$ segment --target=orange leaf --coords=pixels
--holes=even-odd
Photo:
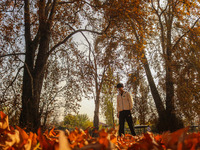
[[[55,127],[54,127],[50,130],[49,135],[50,136],[56,136],[56,133],[54,131]]]
[[[43,150],[44,149],[53,150],[54,148],[54,142],[50,141],[49,139],[49,142],[43,134],[42,136],[41,128],[39,128],[38,131],[38,139]]]
[[[186,128],[180,129],[172,133],[166,132],[165,134],[164,132],[162,136],[163,142],[165,144],[166,148],[176,148],[178,142],[180,137],[187,132],[189,128],[188,127]]]
[[[29,137],[26,132],[22,129],[20,127],[16,126],[16,127],[18,130],[20,134],[20,139],[23,140],[27,140]]]
[[[108,134],[109,133],[105,132],[104,128],[103,130],[99,132],[99,143],[102,144],[107,148],[109,144],[109,142],[107,138]]]
[[[0,115],[1,119],[3,119],[8,115],[6,115],[1,111],[0,110]]]
[[[1,111],[0,112],[0,118],[1,116],[0,123],[0,129],[5,129],[10,130],[9,125],[8,116],[6,115]]]

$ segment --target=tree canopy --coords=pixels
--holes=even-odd
[[[79,102],[84,98],[93,99],[95,103],[94,118],[94,126],[98,128],[99,120],[99,111],[101,107],[107,117],[114,121],[114,115],[109,116],[108,111],[113,113],[116,91],[114,87],[117,82],[123,81],[130,91],[133,93],[138,116],[146,123],[145,119],[149,110],[154,110],[152,114],[158,117],[158,127],[161,132],[167,130],[173,131],[183,126],[183,120],[185,124],[193,124],[193,118],[198,121],[199,115],[199,99],[200,79],[199,72],[200,68],[199,63],[199,43],[200,26],[199,21],[200,5],[198,1],[188,0],[169,0],[165,1],[159,0],[107,0],[103,1],[97,0],[76,0],[70,1],[62,0],[12,1],[2,0],[0,3],[0,66],[0,92],[0,101],[1,109],[6,111],[15,124],[19,124],[27,129],[36,131],[39,126],[45,126],[47,122],[54,114],[59,113],[61,107],[64,107],[66,113],[72,111],[76,113],[80,107]],[[142,107],[140,103],[146,103]]]

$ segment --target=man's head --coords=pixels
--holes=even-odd
[[[117,88],[122,94],[124,90],[123,89],[124,85],[122,83],[118,83],[117,86]]]
[[[120,88],[125,86],[121,83],[118,83],[117,86],[117,88]]]

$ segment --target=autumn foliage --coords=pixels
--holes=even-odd
[[[89,134],[89,130],[82,130],[77,128],[73,131],[69,132],[68,130],[64,131],[58,131],[53,128],[49,131],[42,132],[40,128],[37,133],[38,134],[30,132],[28,133],[23,129],[17,126],[15,128],[9,125],[8,116],[1,112],[0,113],[0,149],[11,150],[42,150],[40,149],[47,150],[75,150],[79,149],[84,150],[106,150],[113,149],[120,150],[124,149],[133,150],[148,150],[152,149],[157,150],[164,150],[169,149],[176,150],[174,149],[181,150],[196,150],[200,149],[200,133],[188,133],[188,128],[184,128],[172,133],[166,132],[161,135],[156,135],[151,133],[147,133],[139,136],[132,136],[127,134],[122,137],[117,137],[117,131],[113,129],[107,130],[102,130],[97,132],[99,136],[97,137],[93,137]]]

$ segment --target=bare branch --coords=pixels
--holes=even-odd
[[[61,41],[58,43],[52,48],[51,49],[48,53],[49,56],[57,47],[58,47],[63,44],[70,38],[77,33],[82,32],[88,32],[97,34],[102,35],[103,33],[104,32],[99,32],[91,30],[85,29],[81,29],[77,30],[68,35],[63,41]]]
[[[102,89],[102,87],[105,77],[105,73],[107,69],[107,66],[106,66],[103,71],[102,77],[99,87],[99,89]]]
[[[93,5],[86,1],[82,1],[82,3],[86,4],[94,8],[102,7],[104,5],[106,4],[104,4],[99,6],[97,5]],[[74,1],[70,1],[66,2],[62,1],[58,2],[59,5],[67,4],[65,5],[70,4],[76,2],[75,0]]]
[[[69,1],[67,2],[61,1],[57,3],[61,5],[64,4],[70,4],[75,2],[75,0],[73,1]]]
[[[82,31],[81,33],[87,42],[89,46],[89,66],[91,61],[90,59],[91,51],[92,51],[91,46],[91,44],[88,39],[84,34]]]
[[[193,29],[200,19],[200,16],[194,23],[192,27],[186,32],[177,40],[172,49],[173,50],[179,43],[184,36],[185,38],[185,35],[189,33],[191,30],[190,29]]]
[[[25,55],[25,53],[11,53],[13,54],[9,54],[1,55],[0,58],[11,56],[12,56]]]
[[[50,13],[48,22],[51,24],[52,24],[52,21],[55,14],[56,6],[57,0],[54,0],[53,3],[52,8]]]
[[[17,73],[16,73],[15,77],[9,85],[8,85],[3,94],[3,99],[6,93],[9,88],[10,87],[11,87],[17,78],[20,71],[23,67],[23,66],[19,68]]]
[[[52,6],[51,0],[48,0],[48,1],[45,7],[45,16],[48,16],[48,13],[50,9]]]

